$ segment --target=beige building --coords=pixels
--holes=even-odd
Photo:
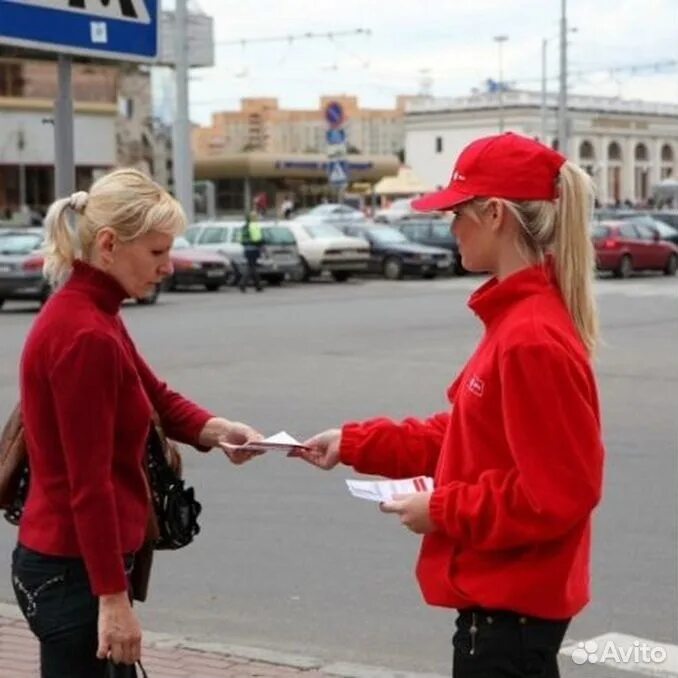
[[[398,96],[394,109],[369,109],[360,107],[356,96],[321,96],[318,108],[309,110],[291,109],[280,109],[277,98],[242,98],[239,111],[225,111],[212,114],[212,125],[193,129],[193,150],[197,158],[216,154],[261,151],[275,153],[324,153],[327,124],[324,117],[324,110],[328,103],[336,101],[342,105],[346,117],[345,127],[349,152],[365,154],[382,155],[399,154],[404,148],[404,112],[406,103],[415,97]]]
[[[168,183],[167,169],[170,150],[165,138],[159,142],[151,112],[151,90],[149,69],[136,66],[121,68],[116,66],[74,63],[72,75],[72,88],[74,104],[74,156],[76,167],[76,187],[86,189],[97,175],[115,166],[134,166],[156,176],[164,183]],[[55,153],[53,118],[54,101],[57,95],[56,62],[49,60],[18,58],[0,50],[0,218],[20,211],[22,204],[43,210],[54,200],[54,175]]]

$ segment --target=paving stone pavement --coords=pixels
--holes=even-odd
[[[275,652],[259,648],[196,642],[167,635],[144,632],[143,664],[150,678],[325,678],[332,676],[339,678],[444,678],[433,674],[412,673],[388,670],[384,668],[342,663],[328,664],[317,658]],[[0,678],[39,678],[39,645],[14,606],[0,603]]]

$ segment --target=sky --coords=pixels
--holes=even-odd
[[[190,6],[214,17],[215,67],[192,69],[190,87],[191,119],[198,124],[209,124],[211,112],[238,109],[240,97],[263,96],[277,97],[282,108],[317,108],[320,94],[355,94],[363,107],[391,108],[397,94],[415,94],[427,88],[436,97],[468,95],[474,88],[483,88],[488,78],[499,80],[500,54],[504,81],[518,89],[540,90],[542,39],[548,39],[546,71],[550,90],[557,91],[559,66],[558,41],[561,0],[340,0],[190,0]],[[658,73],[654,65],[678,60],[678,0],[567,0],[568,25],[575,30],[569,34],[569,82],[570,92],[678,103],[678,66],[666,66]],[[172,102],[171,77],[162,71],[156,79],[156,98],[165,116]],[[287,36],[344,31],[352,33],[342,37],[287,40]],[[246,41],[266,37],[280,37],[281,41],[260,43]],[[173,0],[163,0],[163,7],[172,9]],[[496,36],[507,36],[500,49]]]

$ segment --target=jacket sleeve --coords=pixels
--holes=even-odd
[[[504,355],[501,370],[501,396],[506,437],[514,459],[512,469],[490,469],[482,473],[476,483],[455,482],[434,490],[430,504],[431,517],[441,530],[457,541],[479,550],[502,550],[557,539],[589,516],[601,497],[603,456],[596,384],[589,366],[555,345],[531,345],[512,348]]]
[[[198,444],[199,436],[207,421],[215,416],[208,411],[169,388],[167,384],[158,378],[137,350],[132,340],[121,322],[122,329],[126,339],[126,343],[132,353],[136,368],[148,397],[160,420],[164,433],[171,439],[191,445],[203,451],[209,449]]]
[[[422,475],[433,476],[447,426],[449,416],[447,412],[443,412],[424,420],[408,418],[399,423],[387,418],[377,418],[360,423],[352,422],[345,424],[342,429],[340,453],[342,462],[355,468],[358,472],[394,478],[404,478]]]
[[[70,491],[70,502],[77,536],[93,593],[98,596],[127,590],[112,478],[112,465],[114,446],[117,396],[121,375],[121,360],[120,349],[110,337],[90,331],[77,335],[70,346],[58,359],[50,371],[50,383],[53,391],[58,428],[63,451]]]

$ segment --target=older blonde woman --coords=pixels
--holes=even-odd
[[[93,678],[104,675],[108,658],[115,662],[117,675],[132,676],[141,652],[141,629],[128,598],[128,578],[145,534],[150,501],[142,465],[152,409],[156,411],[168,436],[203,450],[227,443],[242,444],[262,436],[245,424],[218,418],[171,389],[156,376],[135,347],[118,312],[124,299],[143,297],[173,270],[169,254],[174,236],[184,228],[186,219],[179,203],[163,189],[139,171],[122,168],[95,181],[89,193],[81,192],[54,202],[47,215],[46,274],[56,290],[36,320],[25,343],[20,372],[22,409],[32,479],[13,559],[13,582],[18,602],[41,646],[41,674],[43,678]],[[68,225],[72,211],[78,216],[75,230]],[[246,458],[228,449],[232,462]]]

